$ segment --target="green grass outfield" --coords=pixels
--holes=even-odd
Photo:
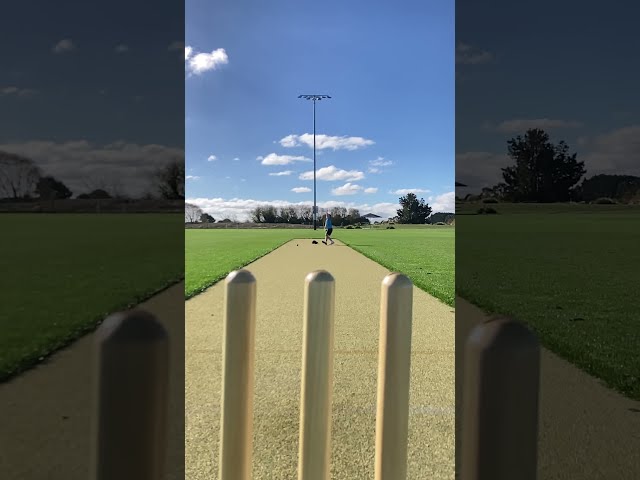
[[[183,277],[183,214],[2,214],[0,220],[2,225],[0,267],[0,290],[2,294],[2,307],[0,311],[0,382],[36,363],[42,358],[94,328],[108,314],[138,303]]]
[[[335,229],[333,238],[341,241],[390,270],[402,272],[410,277],[415,285],[433,295],[449,305],[453,305],[455,284],[454,267],[455,227],[429,226],[420,228],[372,229]],[[294,238],[322,238],[323,230],[314,231],[310,229],[231,229],[227,230],[187,229],[185,233],[185,297],[190,298],[225,277],[229,272],[244,266]],[[328,248],[319,243],[318,248]]]
[[[460,211],[474,211],[482,206],[490,206],[498,211],[498,215],[458,215],[456,249],[457,293],[487,311],[509,315],[526,322],[536,331],[543,345],[632,399],[640,399],[640,296],[637,292],[640,260],[640,206],[604,205],[477,204],[461,206]]]

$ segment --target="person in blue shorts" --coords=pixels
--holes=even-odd
[[[331,214],[327,212],[326,216],[325,225],[324,227],[326,232],[325,238],[326,239],[321,242],[326,245],[332,244],[331,245],[335,243],[331,238],[332,231],[333,231],[331,219]]]

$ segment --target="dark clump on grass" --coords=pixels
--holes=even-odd
[[[604,197],[596,199],[592,203],[592,204],[605,205],[613,205],[617,203],[614,199]]]
[[[479,215],[486,214],[495,214],[499,213],[493,208],[489,207],[484,207],[477,210],[477,214],[481,214]]]
[[[359,225],[358,225],[354,228],[356,229],[360,229],[363,228]]]
[[[492,197],[490,197],[482,200],[483,203],[488,204],[495,204],[500,202],[496,199],[497,198]]]
[[[353,226],[351,225],[349,225],[344,228],[348,229],[353,229]]]
[[[387,226],[386,229],[395,229],[395,227],[393,226]]]

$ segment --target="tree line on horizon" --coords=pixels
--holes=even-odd
[[[640,202],[640,177],[628,175],[617,175],[599,174],[586,178],[586,169],[583,161],[578,161],[576,153],[570,153],[568,145],[563,141],[553,144],[545,130],[533,128],[527,131],[524,135],[513,138],[508,141],[508,156],[514,161],[513,165],[501,169],[503,181],[491,187],[485,187],[479,195],[468,194],[464,199],[456,197],[456,201],[473,201],[481,199],[493,199],[506,202],[533,202],[538,203],[571,202],[626,203]]]
[[[444,212],[432,213],[432,209],[424,199],[418,199],[414,193],[410,193],[399,198],[400,207],[397,211],[397,216],[383,220],[403,224],[427,224],[444,223],[449,224],[453,222],[456,214]],[[310,225],[313,221],[313,207],[306,205],[293,205],[278,207],[268,204],[258,206],[251,210],[249,217],[250,223],[263,224],[295,224]],[[370,224],[370,219],[362,215],[357,208],[334,207],[328,210],[331,215],[333,225],[339,227],[354,225]],[[216,219],[197,206],[191,203],[185,203],[185,223],[215,223]],[[226,218],[217,223],[227,223],[233,221]]]
[[[46,175],[31,159],[12,153],[0,151],[0,201],[26,202],[42,200],[92,199],[131,199],[131,197],[102,182],[97,182],[97,185],[88,185],[84,192],[78,194],[73,198],[74,194],[69,187],[60,180],[51,175]],[[175,160],[156,169],[151,180],[151,189],[144,194],[141,198],[150,199],[177,200],[185,199],[184,190],[185,171],[184,162]]]

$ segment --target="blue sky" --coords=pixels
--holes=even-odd
[[[640,175],[640,96],[636,94],[640,76],[637,59],[638,40],[636,23],[640,10],[638,3],[614,1],[603,8],[602,3],[591,0],[579,4],[544,0],[523,12],[522,5],[504,0],[495,0],[488,4],[463,0],[456,2],[456,179],[475,188],[458,190],[458,195],[501,181],[500,168],[512,163],[506,156],[508,139],[525,133],[527,128],[538,127],[548,132],[553,143],[564,139],[585,163],[588,177],[598,173],[610,173]]]
[[[261,203],[283,204],[313,202],[312,160],[313,105],[296,97],[300,94],[329,94],[332,98],[317,103],[317,194],[319,207],[342,205],[385,216],[394,215],[400,195],[412,189],[439,211],[453,211],[454,159],[454,2],[407,2],[404,7],[362,1],[310,3],[286,1],[266,2],[186,0],[185,111],[187,198],[215,217],[234,216],[240,220],[254,206]]]

